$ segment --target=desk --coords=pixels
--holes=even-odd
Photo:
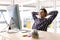
[[[39,35],[39,39],[34,39],[31,37],[22,37],[21,33],[22,34],[20,31],[17,33],[10,33],[4,32],[0,33],[1,36],[4,36],[4,40],[60,40],[60,34],[47,32],[42,31],[38,31]]]

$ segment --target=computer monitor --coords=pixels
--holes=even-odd
[[[19,30],[21,26],[21,23],[19,10],[19,5],[17,4],[15,5],[14,5],[8,8],[8,10],[10,17],[9,29],[9,30],[13,30],[18,29]]]

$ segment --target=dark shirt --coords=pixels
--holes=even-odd
[[[34,18],[34,23],[32,27],[32,29],[42,30],[43,31],[47,31],[47,28],[49,24],[51,24],[55,17],[57,16],[58,12],[59,11],[52,11],[47,15],[52,15],[48,18],[41,19],[43,18],[37,18],[36,15],[38,15],[37,12],[32,12],[33,20]]]

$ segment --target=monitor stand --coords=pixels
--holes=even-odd
[[[15,33],[19,32],[19,29],[15,28],[14,29],[10,29],[9,28],[8,33]]]

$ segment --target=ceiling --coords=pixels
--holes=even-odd
[[[0,6],[8,6],[12,4],[19,4],[21,7],[21,5],[27,7],[35,7],[39,5],[39,6],[46,7],[53,7],[55,5],[56,6],[60,6],[60,0],[0,0]],[[55,4],[55,2],[56,2],[56,3]]]

